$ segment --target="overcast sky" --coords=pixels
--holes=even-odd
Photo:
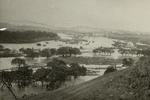
[[[150,0],[0,0],[0,21],[7,20],[28,21],[33,21],[55,26],[56,27],[67,27],[82,26],[86,26],[100,28],[121,29],[125,30],[140,31],[149,31],[150,33]]]

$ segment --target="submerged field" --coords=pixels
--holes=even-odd
[[[115,49],[115,52],[111,55],[98,54],[96,55],[92,52],[95,48],[103,46],[104,47],[113,47],[112,44],[114,43],[114,39],[107,38],[100,36],[102,35],[91,36],[83,34],[80,35],[82,36],[76,36],[72,34],[67,35],[69,34],[58,33],[58,35],[63,39],[61,40],[57,40],[45,41],[34,43],[16,44],[2,43],[3,46],[10,49],[18,50],[21,48],[32,48],[39,49],[50,48],[54,48],[58,49],[59,47],[68,46],[74,47],[81,48],[81,53],[83,54],[76,56],[78,57],[72,56],[74,57],[66,57],[64,58],[57,55],[53,56],[48,59],[45,57],[40,57],[32,59],[30,58],[22,57],[20,58],[24,58],[35,72],[38,68],[45,67],[49,61],[53,58],[55,58],[63,61],[67,63],[67,64],[74,63],[78,63],[82,65],[87,68],[87,74],[86,76],[82,76],[75,80],[67,81],[61,88],[57,90],[54,90],[54,94],[57,91],[61,90],[68,92],[66,93],[70,92],[73,88],[74,89],[76,90],[70,94],[72,95],[83,89],[83,90],[92,84],[95,84],[100,81],[94,79],[100,76],[104,77],[104,81],[108,79],[104,76],[102,76],[104,72],[107,68],[108,67],[112,65],[116,65],[118,70],[119,69],[120,69],[122,65],[122,59],[125,57],[132,57],[136,62],[139,57],[135,56],[123,56],[119,53],[117,49]],[[28,88],[27,88],[23,91],[18,91],[16,87],[18,86],[14,86],[13,90],[18,97],[20,98],[25,94],[31,96],[44,93],[45,95],[47,91],[39,86],[40,84],[41,83],[37,84],[34,84]],[[0,58],[0,70],[5,70],[3,69],[9,70],[14,69],[18,66],[11,65],[11,60],[15,58],[12,57],[7,57],[9,58]],[[1,96],[0,100],[6,100],[13,99],[9,92],[8,92],[6,88],[5,87],[5,91],[0,91]],[[81,84],[81,88],[80,86],[78,87],[82,89],[76,89],[74,88],[79,86],[74,86],[75,85],[78,85],[76,84]],[[63,90],[65,88],[70,86],[73,86],[70,90],[70,87],[65,90]],[[86,82],[84,87],[81,83],[83,83]],[[47,95],[44,100],[47,100]],[[103,77],[101,81],[103,84]],[[94,83],[90,82],[91,79]],[[7,98],[4,96],[9,95]],[[36,44],[41,44],[40,46]],[[53,100],[55,100],[52,95]],[[61,100],[60,98],[57,100]],[[71,99],[67,99],[65,100],[69,100]],[[75,94],[73,97],[76,96]]]

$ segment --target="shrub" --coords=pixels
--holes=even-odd
[[[104,73],[104,74],[108,74],[108,73],[116,71],[116,68],[113,66],[109,66],[111,67],[108,67]]]

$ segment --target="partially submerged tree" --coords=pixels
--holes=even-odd
[[[47,59],[51,56],[51,52],[49,48],[45,49],[44,48],[41,52],[41,56],[46,57],[47,57]]]
[[[57,51],[55,48],[52,48],[50,49],[51,55],[55,55]]]
[[[57,54],[59,54],[63,56],[64,58],[65,56],[68,52],[67,48],[65,47],[59,47],[61,48],[57,49]]]
[[[22,67],[18,70],[16,70],[16,78],[18,81],[18,85],[19,89],[21,89],[29,86],[30,83],[31,85],[32,79],[33,70],[31,68],[30,70],[28,66],[24,66],[26,67]]]
[[[59,54],[63,56],[63,57],[67,56],[66,57],[69,55],[71,57],[73,53],[75,56],[81,54],[80,49],[76,48],[68,47],[59,47],[61,48],[57,49],[57,54]]]
[[[12,65],[16,65],[20,68],[22,65],[25,66],[26,62],[24,59],[20,58],[14,58],[11,62]]]
[[[106,55],[111,55],[113,52],[114,54],[114,52],[113,48],[107,47],[99,47],[93,50],[94,55],[95,54],[100,53],[98,54],[102,54],[102,53]]]
[[[29,57],[33,59],[34,59],[34,58],[39,56],[39,52],[34,50],[33,48],[31,49],[32,48],[26,48],[24,51],[24,55],[25,53],[26,57]]]
[[[4,46],[2,45],[0,45],[0,50],[3,50],[4,48]]]
[[[77,63],[71,63],[70,66],[70,71],[72,76],[74,76],[75,80],[78,76],[82,76],[86,75],[86,68],[83,66],[81,66]]]
[[[50,70],[49,69],[41,68],[39,70],[38,68],[34,74],[33,73],[33,77],[36,81],[40,81],[42,85],[42,87],[45,85],[43,84],[45,80],[46,82],[46,79],[48,75],[50,72]]]
[[[47,85],[51,88],[55,87],[55,85],[57,89],[59,86],[60,85],[66,81],[66,80],[70,78],[70,76],[72,76],[76,79],[78,76],[82,76],[86,75],[86,68],[83,66],[78,65],[80,64],[74,63],[70,64],[70,67],[68,66],[67,65],[65,62],[57,59],[54,59],[47,64],[50,68],[51,70],[49,74],[48,73],[48,78],[47,80],[49,81],[49,85]]]
[[[73,48],[71,53],[75,55],[76,57],[76,55],[80,55],[81,53],[80,49],[76,48]]]

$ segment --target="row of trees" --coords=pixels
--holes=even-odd
[[[67,56],[71,57],[72,55],[76,55],[74,56],[81,54],[80,49],[76,48],[68,47],[61,47],[57,49],[57,50],[53,48],[50,49],[48,48],[41,50],[37,50],[32,48],[28,48],[24,49],[24,48],[19,49],[19,51],[23,54],[24,54],[25,57],[29,57],[33,59],[36,57],[40,56],[49,58],[50,57],[57,54],[58,55],[62,55],[64,57],[69,57]]]
[[[54,55],[62,55],[64,57],[71,57],[73,55],[80,55],[81,53],[80,49],[71,47],[61,47],[57,49],[53,48],[50,49],[50,48],[43,49],[43,50],[31,48],[21,48],[20,47],[19,52],[16,50],[11,50],[7,48],[4,48],[1,44],[0,46],[0,57],[17,57],[22,56],[29,57],[33,59],[36,57],[43,56],[41,57],[46,57],[48,58]]]
[[[112,45],[113,46],[116,48],[124,48],[128,47],[129,44],[125,42],[115,41],[114,42]]]
[[[123,55],[135,55],[140,56],[138,55],[150,56],[150,49],[142,49],[144,50],[140,49],[142,50],[136,49],[125,49],[121,48],[121,50],[120,48],[118,52]]]
[[[71,56],[70,57],[73,55],[75,55],[75,56],[79,54],[81,54],[80,49],[76,48],[68,47],[61,47],[57,49],[57,50],[53,48],[49,49],[49,48],[41,50],[36,50],[32,48],[28,48],[24,49],[24,48],[19,49],[19,51],[23,53],[25,57],[29,57],[34,59],[34,58],[39,56],[40,54],[40,56],[49,58],[50,57],[57,54],[58,55],[62,55],[63,57],[67,56]]]
[[[82,54],[81,53],[80,49],[76,48],[68,47],[61,47],[57,50],[57,54],[59,54],[63,56],[63,57],[68,56],[72,57],[70,56],[74,55],[76,55],[74,56],[78,55]]]
[[[21,56],[21,54],[16,52],[15,50],[12,50],[8,48],[4,48],[4,46],[2,45],[0,45],[0,57],[16,57]]]
[[[55,89],[61,86],[66,80],[70,80],[72,78],[70,77],[78,78],[78,76],[82,76],[86,75],[86,68],[84,66],[80,66],[80,65],[76,63],[72,63],[69,65],[68,65],[63,61],[55,59],[54,59],[47,63],[47,68],[43,68],[37,69],[35,73],[33,73],[33,70],[28,67],[27,68],[26,61],[24,59],[18,58],[12,59],[11,64],[15,65],[14,64],[18,66],[18,69],[15,71],[9,71],[11,72],[3,71],[1,74],[1,83],[3,79],[11,88],[12,85],[10,84],[14,83],[18,84],[19,89],[21,89],[27,86],[28,86],[34,82],[36,82],[40,81],[42,85],[43,86],[41,87],[46,86],[46,89],[51,90]],[[3,87],[4,86],[0,87],[3,88]],[[45,85],[43,84],[46,83]]]
[[[134,49],[125,49],[121,48],[117,51],[123,56],[124,55],[137,55],[137,56],[142,54],[142,50]]]
[[[113,52],[114,54],[114,52],[113,48],[105,47],[99,47],[95,49],[94,48],[93,53],[98,54],[96,53],[102,54],[102,53],[106,55],[111,55]]]

